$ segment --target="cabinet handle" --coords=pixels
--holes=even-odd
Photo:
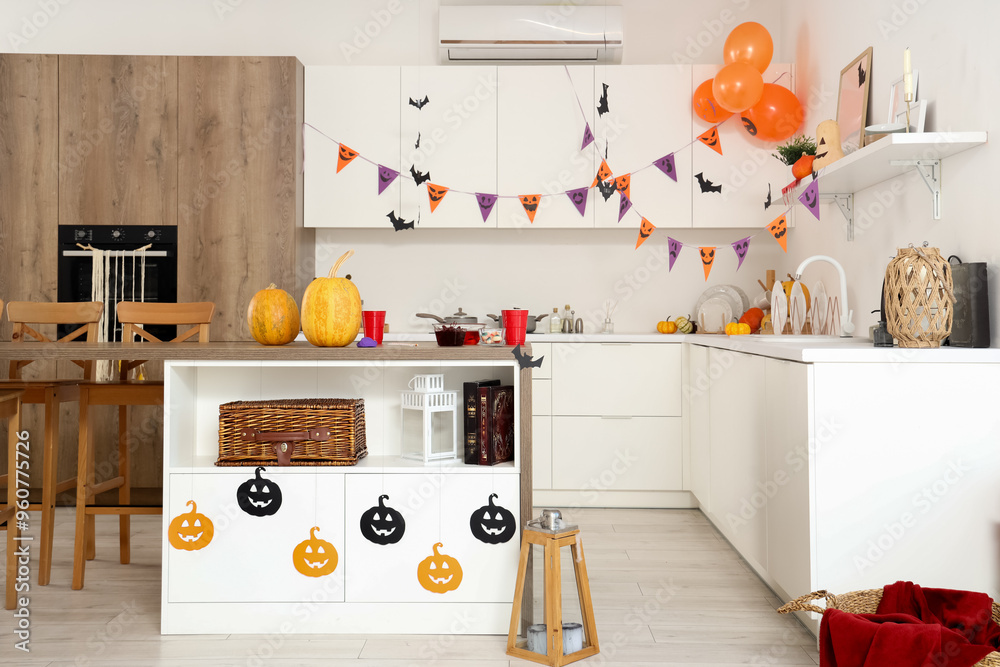
[[[603,415],[599,418],[604,419],[620,419],[629,420],[634,417],[631,415]]]

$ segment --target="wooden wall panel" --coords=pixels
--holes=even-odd
[[[177,196],[177,57],[151,56],[59,55],[59,139],[60,145],[59,224],[116,225],[175,225]]]
[[[182,102],[178,120],[179,159],[178,164],[179,300],[212,300],[218,305],[212,325],[212,340],[249,340],[245,311],[252,295],[272,282],[289,290],[297,290],[297,245],[301,239],[301,196],[300,159],[303,67],[296,59],[288,57],[180,57],[178,67],[178,96]]]

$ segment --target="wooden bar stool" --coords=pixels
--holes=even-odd
[[[163,405],[163,381],[130,380],[131,371],[145,362],[130,358],[120,362],[118,381],[84,382],[79,385],[80,416],[78,458],[78,474],[72,589],[77,590],[83,588],[86,560],[92,560],[96,555],[95,532],[95,514],[119,515],[119,534],[120,563],[130,563],[130,515],[135,514],[162,514],[162,506],[131,506],[130,455],[128,437],[128,405]],[[209,342],[209,327],[215,306],[213,302],[175,303],[153,303],[121,302],[117,305],[117,316],[123,327],[122,342],[124,347],[166,343],[144,330],[143,325],[173,325],[190,327],[168,342],[177,343],[196,337],[201,344]],[[118,475],[101,483],[95,481],[95,460],[89,416],[91,406],[118,406]],[[118,488],[118,504],[113,506],[97,506],[93,504],[96,495]],[[138,335],[140,342],[134,340]]]
[[[20,400],[24,393],[25,389],[0,389],[0,419],[6,419],[8,431],[8,471],[12,471],[7,477],[7,504],[0,511],[0,523],[3,523],[6,531],[5,608],[9,610],[15,608],[15,581],[17,570],[17,556],[15,552],[19,543],[20,531],[15,518],[17,512],[16,501],[17,475],[16,477],[17,445],[20,439],[16,436],[20,430]]]
[[[569,525],[549,530],[530,522],[522,533],[522,543],[506,653],[514,657],[558,667],[592,656],[600,652],[586,566],[578,527]],[[547,654],[528,650],[525,640],[518,641],[518,628],[531,545],[538,545],[544,548],[544,587]],[[583,623],[583,648],[568,655],[564,655],[560,549],[567,546],[571,549]]]

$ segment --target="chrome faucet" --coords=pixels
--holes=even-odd
[[[846,281],[846,274],[841,264],[831,257],[824,255],[816,255],[806,258],[798,267],[794,276],[794,281],[800,281],[803,270],[811,263],[818,260],[828,262],[836,268],[839,274],[841,295],[841,337],[851,337],[855,329],[855,327],[852,322],[853,311],[848,310],[847,290]]]

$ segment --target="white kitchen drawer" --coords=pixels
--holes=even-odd
[[[649,417],[615,418],[554,416],[552,420],[552,474],[553,488],[579,490],[586,496],[608,490],[680,490],[682,486],[682,452],[681,419],[677,417]]]
[[[536,379],[532,381],[532,415],[552,415],[552,401],[551,388],[552,384],[551,380],[543,379]]]
[[[532,369],[532,379],[551,379],[551,363],[552,343],[541,343],[531,342],[532,358],[537,359],[543,357],[542,363],[540,367]],[[546,318],[538,322],[538,326],[543,328],[548,327],[550,319]]]
[[[554,415],[605,416],[681,416],[682,345],[669,344],[619,344],[589,343],[575,346],[555,346],[553,353],[552,407]]]
[[[552,488],[552,416],[532,416],[532,485],[533,489],[547,490]]]

